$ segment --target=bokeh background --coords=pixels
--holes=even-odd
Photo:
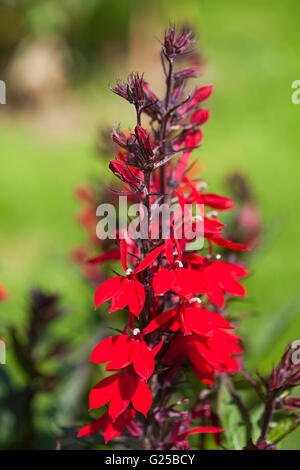
[[[259,369],[263,372],[278,360],[287,342],[300,339],[299,244],[299,160],[300,148],[299,131],[300,105],[291,104],[292,82],[300,77],[299,61],[300,43],[299,25],[300,3],[296,0],[219,1],[215,0],[154,0],[141,2],[133,0],[2,0],[0,7],[0,78],[7,84],[7,105],[0,105],[0,208],[1,220],[0,243],[0,281],[10,290],[10,299],[0,305],[0,335],[4,337],[9,328],[15,327],[22,338],[28,322],[29,289],[36,287],[58,294],[66,313],[47,330],[46,341],[61,341],[68,345],[78,363],[87,361],[92,342],[90,338],[101,315],[92,311],[93,288],[83,280],[81,273],[70,257],[70,251],[85,239],[85,233],[76,219],[79,204],[74,195],[76,186],[96,180],[105,187],[111,178],[107,169],[107,156],[97,150],[101,128],[118,123],[125,127],[135,124],[130,108],[110,92],[107,85],[135,70],[145,72],[145,76],[159,91],[161,76],[155,71],[159,64],[159,38],[170,22],[189,23],[195,28],[205,64],[200,82],[214,85],[214,92],[209,102],[211,117],[205,127],[203,145],[194,154],[203,164],[203,175],[212,191],[231,195],[226,180],[229,174],[239,171],[246,177],[251,187],[264,224],[262,244],[252,256],[250,263],[251,275],[246,282],[248,293],[246,301],[233,303],[235,312],[247,312],[241,323],[241,333],[245,338],[246,360],[251,370]],[[34,404],[36,425],[40,431],[37,448],[53,447],[58,427],[78,416],[77,400],[80,393],[80,374],[86,374],[69,359],[59,361],[59,373],[62,378],[68,364],[68,376],[63,387],[59,383],[55,393],[40,394]],[[0,366],[2,372],[6,370],[15,387],[22,387],[27,380],[7,342],[7,364]],[[14,428],[12,417],[2,408],[0,445],[6,445]],[[287,448],[300,448],[299,433],[284,441]],[[0,403],[6,379],[3,374],[0,383]],[[57,369],[50,360],[44,367]]]

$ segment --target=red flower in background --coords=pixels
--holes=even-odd
[[[8,299],[9,297],[9,292],[4,286],[1,282],[0,284],[0,301],[4,301]]]

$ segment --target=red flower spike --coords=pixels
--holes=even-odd
[[[110,243],[100,242],[91,236],[95,221],[96,200],[93,194],[83,194],[82,199],[90,204],[81,217],[96,250],[100,243],[102,254],[89,262],[102,281],[104,274],[97,269],[104,261],[119,259],[124,272],[103,282],[95,291],[95,307],[111,300],[110,312],[128,307],[129,313],[123,333],[104,339],[93,350],[90,361],[106,365],[106,372],[115,372],[101,381],[90,391],[90,409],[107,406],[107,411],[101,417],[79,431],[79,436],[88,436],[101,430],[106,442],[126,431],[127,437],[139,437],[142,446],[147,435],[154,449],[189,449],[188,435],[210,432],[215,434],[216,443],[220,445],[219,415],[212,419],[212,393],[199,398],[200,408],[176,409],[177,403],[170,402],[173,393],[177,392],[175,374],[188,365],[200,381],[211,386],[217,373],[233,374],[239,370],[239,364],[235,356],[242,353],[239,343],[240,338],[232,332],[233,328],[225,317],[213,310],[224,307],[225,296],[245,296],[245,290],[239,281],[249,273],[241,265],[220,261],[214,250],[214,245],[237,251],[249,249],[246,245],[227,240],[223,235],[224,225],[210,209],[223,212],[235,207],[232,199],[206,191],[205,181],[187,177],[189,160],[192,150],[200,145],[203,137],[202,126],[209,118],[209,110],[201,108],[202,104],[212,93],[212,86],[205,86],[194,90],[189,96],[186,92],[186,80],[196,74],[195,52],[188,50],[194,41],[191,30],[184,28],[178,35],[172,25],[164,38],[161,58],[167,78],[167,93],[160,101],[140,75],[131,73],[127,83],[118,82],[113,91],[134,105],[137,119],[133,132],[123,132],[119,129],[114,129],[112,137],[117,147],[117,158],[110,162],[110,169],[125,185],[120,194],[129,194],[130,199],[151,206],[159,202],[170,203],[175,195],[181,207],[171,213],[170,236],[161,241],[161,220],[148,219],[149,239],[145,242],[116,233],[121,248],[112,250]],[[197,219],[192,211],[186,212],[186,204],[198,204],[203,222],[203,234],[206,240],[204,256],[188,251],[191,240],[180,235],[187,222],[196,239]],[[165,386],[163,400],[157,399],[153,413],[146,421],[138,415],[135,422],[135,411],[146,416],[152,404],[152,392],[156,395],[160,386]],[[192,52],[190,63],[186,69],[175,63],[177,56],[187,52]],[[141,126],[144,113],[151,117],[151,124],[147,130]],[[164,433],[150,433],[155,419]],[[205,294],[205,308],[201,308],[199,295]],[[198,418],[204,418],[206,426],[197,427]],[[82,256],[82,264],[88,259],[89,247]],[[139,229],[143,225],[144,211],[141,210]],[[184,396],[180,403],[189,404]],[[151,387],[146,384],[152,376]],[[142,317],[136,328],[138,316]]]

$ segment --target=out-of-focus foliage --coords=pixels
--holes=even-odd
[[[2,0],[0,8],[0,59],[2,64],[7,62],[11,54],[24,41],[31,41],[37,38],[52,35],[58,36],[64,39],[76,64],[77,71],[82,67],[85,72],[91,72],[91,66],[107,48],[108,54],[110,49],[126,47],[129,23],[129,16],[133,6],[133,2],[122,1],[92,0],[85,2],[81,0],[16,0]]]

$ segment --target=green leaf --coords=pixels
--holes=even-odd
[[[224,446],[230,450],[242,450],[246,445],[246,428],[244,424],[239,411],[237,407],[233,401],[231,394],[227,387],[224,381],[221,386],[221,395],[220,410],[222,426],[225,430],[223,434],[223,442]]]
[[[268,438],[267,439],[272,442],[277,443],[283,439],[288,433],[293,431],[299,424],[299,420],[295,419],[296,418],[291,416],[289,417],[282,418],[275,424],[276,423],[271,423],[272,428],[268,434]]]

